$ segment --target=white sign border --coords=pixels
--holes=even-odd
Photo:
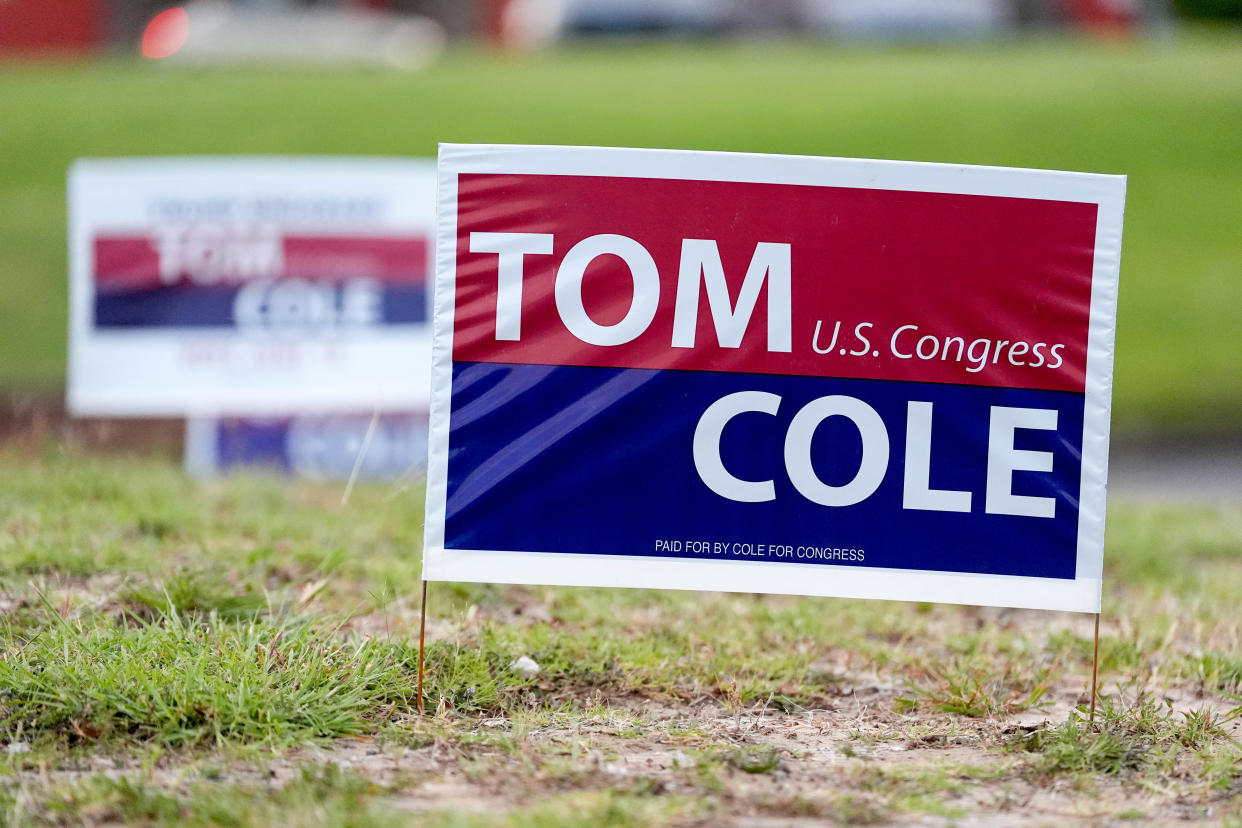
[[[102,209],[99,204],[124,203],[122,229],[132,229],[132,202],[177,194],[177,188],[189,187],[194,198],[233,197],[266,188],[277,193],[323,195],[339,182],[362,183],[392,196],[396,182],[426,193],[437,175],[431,159],[424,157],[291,155],[205,155],[78,158],[67,172],[69,296],[69,318],[66,381],[66,406],[75,416],[158,417],[278,416],[292,412],[330,414],[347,406],[386,410],[427,409],[429,397],[430,320],[357,332],[335,339],[306,336],[287,340],[310,354],[333,350],[344,355],[338,368],[314,357],[295,368],[265,374],[251,366],[239,373],[233,368],[204,369],[196,376],[178,366],[176,356],[183,348],[248,350],[281,340],[251,339],[233,328],[106,331],[93,326],[93,233],[116,223],[116,208]],[[407,195],[391,201],[393,216],[359,230],[359,235],[417,231],[430,234],[435,223],[434,204]]]
[[[432,382],[423,574],[425,580],[578,586],[597,586],[757,592],[851,598],[901,600],[1085,612],[1100,611],[1116,313],[1126,176],[995,167],[800,156],[595,147],[440,144],[438,162]],[[1076,579],[1062,579],[776,562],[484,550],[444,550],[451,395],[457,229],[457,179],[462,173],[603,176],[766,183],[978,195],[1090,203],[1098,206],[1086,367]]]

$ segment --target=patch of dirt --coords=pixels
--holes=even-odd
[[[583,719],[568,714],[537,724],[500,718],[465,721],[445,719],[411,723],[431,736],[430,744],[415,748],[358,738],[298,749],[256,763],[213,756],[164,757],[149,774],[152,783],[175,791],[196,778],[272,789],[290,782],[304,767],[331,765],[365,776],[381,788],[384,806],[411,814],[445,811],[461,814],[500,815],[563,793],[611,788],[654,796],[706,797],[714,804],[706,824],[795,826],[854,820],[884,825],[1024,826],[1075,823],[1114,825],[1157,825],[1211,819],[1229,805],[1229,792],[1180,791],[1152,780],[1096,777],[1088,783],[1033,778],[1019,756],[998,750],[1006,733],[1045,721],[1064,721],[1076,691],[1060,687],[1052,709],[1005,717],[971,719],[943,714],[900,714],[892,711],[892,689],[856,686],[836,709],[783,713],[764,701],[736,710],[715,702],[693,706],[668,702],[628,703],[629,711]],[[139,766],[101,757],[42,773],[44,783],[76,782],[94,774],[115,777],[138,773]],[[759,772],[748,772],[732,757],[757,754],[776,757]]]

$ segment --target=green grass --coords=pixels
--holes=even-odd
[[[1143,790],[1142,811],[1159,821],[1176,799],[1233,819],[1227,806],[1242,789],[1237,642],[1242,641],[1242,512],[1236,508],[1148,510],[1117,503],[1110,514],[1099,720],[1090,726],[1080,705],[1091,669],[1090,619],[1053,613],[1005,613],[961,607],[747,595],[447,584],[432,585],[425,700],[429,716],[418,716],[415,680],[420,489],[361,486],[343,507],[338,487],[255,476],[194,483],[165,463],[94,458],[48,450],[39,456],[0,452],[0,824],[252,824],[435,825],[691,824],[730,817],[889,822],[917,814],[947,818],[998,813],[1045,788],[1089,792],[1112,785],[1120,802]],[[537,676],[521,676],[509,666],[522,654],[540,663]],[[435,799],[427,783],[465,786],[456,800]],[[395,775],[367,764],[369,755],[415,773]]]
[[[979,48],[853,49],[814,44],[731,44],[563,49],[524,57],[457,50],[420,74],[338,69],[179,69],[121,61],[87,65],[0,66],[0,297],[0,386],[54,384],[63,376],[66,316],[64,175],[70,162],[80,156],[225,153],[320,153],[432,155],[438,141],[598,144],[852,156],[1068,169],[1129,174],[1115,388],[1116,422],[1121,429],[1234,427],[1242,392],[1242,356],[1235,310],[1242,304],[1242,236],[1237,230],[1236,205],[1242,201],[1242,51],[1234,32],[1190,31],[1167,40],[1104,44],[1072,40],[1039,40]]]
[[[897,811],[912,811],[953,818],[965,816],[965,810],[948,802],[981,781],[1005,776],[1008,768],[1002,764],[989,767],[962,766],[946,763],[937,764],[912,768],[887,768],[875,765],[865,765],[857,771],[857,783],[862,790],[887,802]]]
[[[26,824],[45,826],[79,825],[84,817],[89,824],[129,824],[189,826],[195,828],[280,825],[295,828],[320,826],[382,828],[413,825],[449,828],[504,825],[513,828],[549,828],[588,825],[604,828],[666,824],[677,816],[698,816],[704,809],[701,803],[685,798],[654,797],[626,791],[608,791],[552,796],[537,804],[516,811],[503,820],[460,813],[436,812],[414,816],[387,807],[383,797],[394,792],[359,775],[332,767],[305,773],[274,793],[253,785],[230,785],[196,782],[173,794],[143,779],[98,779],[57,789],[39,813],[26,818]]]
[[[15,822],[35,825],[126,824],[202,826],[260,826],[280,824],[286,826],[389,826],[409,824],[374,804],[373,797],[385,790],[364,777],[329,766],[322,769],[308,769],[286,785],[265,797],[266,790],[254,785],[221,785],[202,780],[187,785],[181,790],[171,792],[139,776],[118,778],[96,777],[79,784],[60,787],[49,796],[36,813],[23,813],[14,801],[8,805]]]
[[[1087,721],[1078,713],[1059,726],[1038,728],[1028,733],[1019,732],[1006,743],[1009,749],[1024,754],[1033,773],[1055,776],[1075,776],[1137,774],[1153,770],[1167,777],[1179,772],[1192,775],[1197,783],[1212,788],[1229,788],[1242,772],[1242,748],[1226,733],[1226,727],[1242,714],[1242,707],[1222,716],[1203,708],[1175,714],[1170,703],[1162,704],[1149,696],[1140,695],[1127,704],[1105,696],[1098,712],[1099,722]],[[1188,755],[1193,758],[1193,769],[1178,770],[1179,761]]]
[[[416,697],[410,669],[413,660],[408,648],[360,638],[342,639],[331,626],[306,617],[295,620],[230,623],[213,614],[194,619],[168,609],[153,623],[134,622],[124,616],[114,623],[61,619],[50,606],[51,615],[37,630],[8,628],[5,637],[15,650],[0,665],[0,709],[4,709],[0,740],[20,740],[24,734],[60,736],[72,743],[97,740],[151,742],[173,749],[206,744],[246,743],[297,744],[309,739],[356,735],[382,724],[382,710],[408,711]]]

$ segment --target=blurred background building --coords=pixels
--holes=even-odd
[[[992,38],[1026,30],[1071,28],[1114,37],[1165,24],[1173,18],[1207,17],[1242,19],[1242,0],[862,0],[498,0],[194,0],[189,8],[213,6],[216,14],[244,15],[247,19],[315,15],[322,21],[338,21],[352,17],[404,15],[432,21],[448,39],[477,39],[521,47],[560,39],[608,36],[814,36],[849,41],[936,41]],[[177,5],[166,0],[0,0],[0,55],[81,54],[132,50],[155,14]]]

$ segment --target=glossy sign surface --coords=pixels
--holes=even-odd
[[[447,146],[440,158],[433,393],[426,566],[428,578],[789,592],[1089,610],[1098,606],[1107,456],[1109,391],[1124,179],[1110,176],[835,159],[580,148]]]

